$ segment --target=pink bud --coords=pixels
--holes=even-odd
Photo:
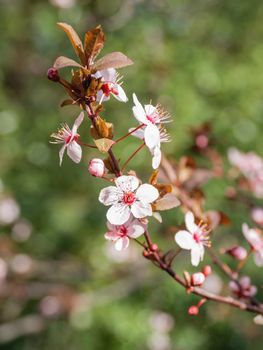
[[[263,207],[257,207],[253,208],[251,212],[251,216],[254,221],[258,225],[263,227]]]
[[[212,273],[212,269],[210,265],[206,265],[203,269],[202,271],[205,276],[206,277]]]
[[[105,167],[104,163],[101,159],[95,158],[89,162],[89,166],[88,168],[89,172],[92,176],[99,177],[103,177],[103,176],[105,172]]]
[[[198,273],[194,273],[191,277],[191,284],[194,286],[200,286],[204,283],[205,279],[205,277],[204,273],[200,272],[196,272]]]
[[[154,243],[153,244],[152,243],[150,247],[151,251],[158,251],[158,245]]]
[[[197,315],[199,312],[199,308],[197,306],[193,305],[194,306],[190,306],[188,310],[188,314],[191,315]]]
[[[52,67],[48,69],[47,74],[48,79],[55,82],[58,82],[60,78],[59,77],[58,70],[56,68]]]
[[[232,248],[227,250],[226,252],[234,258],[238,260],[242,260],[246,259],[247,255],[247,253],[246,249],[240,246],[236,246]]]

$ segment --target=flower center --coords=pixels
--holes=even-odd
[[[148,115],[146,115],[147,120],[151,122],[153,124],[155,124],[159,122],[160,120],[159,121],[159,117],[158,113],[154,112],[152,114]]]
[[[104,84],[103,84],[101,88],[105,96],[107,97],[111,94],[110,93],[116,94],[114,95],[118,95],[118,91],[117,90],[113,88],[113,84],[111,83],[106,83]]]
[[[135,201],[136,200],[135,195],[133,192],[126,192],[125,194],[124,192],[123,201],[124,203],[128,205],[132,205]]]
[[[119,229],[119,234],[121,237],[125,237],[127,234],[127,229],[123,224]]]
[[[201,241],[201,238],[199,234],[198,233],[194,233],[193,235],[193,239],[198,243],[202,242]]]
[[[74,135],[74,136],[71,141],[72,134],[69,134],[65,139],[65,143],[67,144],[74,141],[77,141],[79,137],[79,134]]]

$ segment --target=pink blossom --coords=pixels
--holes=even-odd
[[[208,236],[210,232],[207,228],[207,224],[201,225],[201,223],[198,225],[195,224],[195,220],[194,216],[192,212],[188,211],[185,216],[185,223],[187,230],[181,230],[176,233],[175,238],[176,243],[183,249],[190,250],[191,252],[191,262],[193,266],[197,266],[203,259],[204,255],[204,246],[210,246],[210,242]]]
[[[226,250],[225,252],[232,256],[234,258],[238,260],[243,260],[247,258],[247,252],[245,248],[241,246],[235,246],[231,248]]]
[[[131,212],[135,218],[141,218],[152,215],[152,208],[150,203],[154,202],[159,196],[158,190],[153,186],[149,184],[144,184],[139,186],[139,181],[137,177],[133,176],[127,176],[123,175],[115,179],[116,186],[109,186],[100,191],[99,200],[100,202],[107,206],[111,206],[107,212],[107,218],[110,223],[114,225],[121,225],[128,221]]]
[[[82,150],[80,146],[77,142],[79,135],[77,131],[82,122],[84,117],[84,113],[82,111],[75,121],[73,126],[71,130],[68,125],[64,124],[61,129],[59,129],[57,133],[53,133],[51,136],[56,140],[50,143],[59,144],[63,144],[63,145],[59,152],[60,164],[61,166],[62,162],[64,153],[67,148],[67,154],[75,163],[79,163],[81,159],[82,155]]]
[[[251,216],[254,222],[260,226],[263,227],[263,207],[257,207],[253,208],[251,212]]]
[[[133,238],[133,239],[137,238],[143,234],[145,230],[145,227],[141,224],[139,220],[135,219],[131,216],[127,222],[121,225],[114,225],[109,222],[107,222],[108,231],[105,235],[104,237],[108,240],[115,242],[115,248],[117,251],[121,251],[126,249],[129,245],[129,240]]]
[[[157,169],[159,167],[161,160],[161,153],[160,146],[161,148],[161,143],[165,142],[169,142],[170,140],[169,134],[167,133],[165,128],[164,128],[159,125],[158,127],[159,131],[160,139],[160,143],[154,147],[152,148],[148,147],[153,157],[152,160],[152,165],[153,169]],[[135,128],[131,128],[130,127],[129,132],[132,132],[132,134],[132,135],[141,139],[144,140],[144,135],[146,126],[144,126],[141,128],[136,130],[137,129]],[[132,131],[134,130],[135,130],[133,133]]]
[[[240,298],[247,298],[255,296],[256,292],[257,294],[257,290],[256,286],[252,285],[251,286],[251,281],[249,277],[247,276],[243,276],[245,277],[240,278],[239,282],[232,281],[229,283],[229,287],[233,294]]]
[[[105,166],[103,160],[102,160],[98,158],[94,158],[89,162],[89,166],[88,168],[89,172],[92,176],[99,177],[103,177],[103,176],[105,172]]]
[[[253,229],[255,228],[250,229],[247,224],[244,223],[242,226],[243,233],[250,245],[253,250],[254,254],[254,260],[256,265],[261,267],[262,265],[263,267],[263,239],[262,232],[258,229]]]
[[[120,77],[119,79],[118,74],[114,68],[110,68],[108,69],[96,72],[95,75],[96,78],[100,78],[103,83],[101,90],[98,91],[97,96],[97,100],[100,104],[101,103],[110,99],[110,95],[111,95],[121,102],[125,102],[129,101],[122,87],[121,86]]]

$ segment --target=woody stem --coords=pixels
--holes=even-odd
[[[115,144],[119,143],[121,141],[136,131],[144,126],[142,123],[141,125],[140,125],[133,130],[123,136],[117,140],[116,139]]]

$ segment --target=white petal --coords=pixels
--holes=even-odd
[[[82,154],[82,150],[80,145],[75,141],[74,141],[70,143],[69,143],[67,147],[67,154],[75,163],[79,163],[81,160]]]
[[[116,179],[115,180],[116,186],[122,190],[124,192],[132,192],[136,190],[139,185],[139,181],[137,177],[133,176],[128,176],[125,175],[121,176]]]
[[[116,70],[113,68],[109,68],[104,70],[103,71],[102,69],[101,74],[103,81],[113,83],[115,83],[116,79],[116,74],[117,76]]]
[[[131,207],[131,211],[134,216],[134,217],[138,218],[142,218],[147,216],[151,216],[152,214],[152,209],[150,204],[144,204],[141,202],[135,202]]]
[[[196,243],[191,251],[191,262],[193,266],[198,266],[198,265],[202,259],[203,256],[202,251],[201,246],[197,244]]]
[[[149,104],[145,105],[144,106],[145,112],[147,116],[149,116],[153,114],[154,112],[155,114],[156,109],[157,108]]]
[[[140,122],[144,124],[148,124],[149,122],[147,118],[146,119],[146,114],[142,106],[138,100],[136,95],[134,93],[133,96],[133,101],[135,105],[132,109],[133,111],[134,117]]]
[[[115,245],[115,249],[118,251],[121,251],[127,249],[129,245],[129,238],[127,237],[122,237],[124,238],[120,238],[116,241]]]
[[[199,230],[199,227],[195,224],[194,217],[193,213],[190,211],[188,211],[185,215],[185,224],[188,231],[193,234]]]
[[[153,155],[152,161],[152,165],[153,169],[157,169],[160,165],[161,161],[161,151],[159,147],[155,147],[152,153]]]
[[[107,222],[107,227],[109,230],[110,231],[114,231],[116,227],[114,226],[116,225],[111,224],[108,220]]]
[[[135,220],[132,224],[128,229],[128,236],[131,238],[136,238],[140,236],[145,232],[145,228],[140,224],[138,220]]]
[[[115,225],[121,225],[128,221],[128,220],[130,216],[130,208],[121,204],[116,204],[111,207],[108,210],[106,215],[109,222]]]
[[[128,99],[123,89],[120,84],[115,84],[114,89],[116,89],[118,93],[119,94],[116,94],[112,93],[113,96],[118,100],[122,102],[127,102],[128,100]]]
[[[138,138],[142,140],[144,139],[144,127],[140,127],[142,128],[135,130],[137,131],[131,132],[137,128],[130,128],[128,131],[133,133],[131,135]]]
[[[154,124],[148,124],[145,129],[144,136],[145,141],[146,145],[149,149],[153,149],[156,147],[160,147],[160,133],[158,127]]]
[[[100,103],[110,100],[110,96],[106,96],[103,92],[102,90],[99,90],[97,93],[96,101]],[[103,95],[103,99],[102,97]]]
[[[144,202],[145,203],[151,203],[156,200],[159,196],[159,193],[157,189],[153,186],[149,184],[144,184],[140,186],[136,192],[136,198],[140,201]]]
[[[189,232],[184,230],[179,230],[175,235],[175,240],[178,245],[183,249],[190,250],[192,249],[195,243],[192,236]]]
[[[109,186],[101,190],[99,197],[99,201],[105,205],[107,206],[112,205],[118,202],[119,199],[122,194],[122,193],[117,187],[113,186]]]
[[[72,129],[72,137],[74,137],[75,136],[77,131],[79,127],[83,121],[84,117],[84,112],[81,112],[75,121],[73,126]]]
[[[67,146],[65,143],[60,150],[59,152],[60,166],[61,166],[63,158],[64,153]]]

